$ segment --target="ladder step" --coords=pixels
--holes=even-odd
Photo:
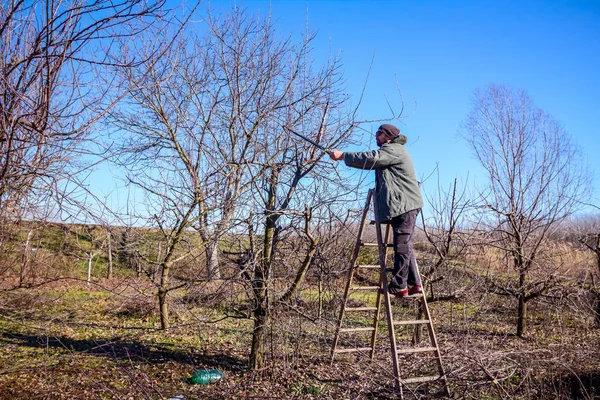
[[[394,325],[410,325],[427,324],[431,321],[426,319],[422,319],[420,320],[408,320],[398,321],[394,321]]]
[[[345,310],[348,311],[375,311],[378,309],[375,307],[346,307]]]
[[[376,329],[372,327],[361,327],[359,328],[342,328],[341,327],[340,332],[351,332],[368,331],[373,331]]]
[[[356,268],[369,269],[380,269],[380,266],[378,265],[357,265]]]
[[[437,348],[433,347],[422,347],[418,348],[409,348],[397,350],[397,354],[408,354],[424,352],[428,352],[437,351]]]
[[[379,286],[357,286],[349,288],[352,290],[366,290],[364,291],[375,290],[375,291],[379,290]]]
[[[362,242],[361,240],[361,245],[367,247],[378,247],[378,243],[376,242]],[[393,247],[393,244],[391,243],[386,243],[385,242],[384,247]]]
[[[416,377],[404,379],[400,379],[403,384],[406,384],[421,383],[434,381],[440,379],[440,375],[435,375],[433,376],[428,376]]]
[[[353,348],[337,349],[333,352],[336,353],[347,353],[358,352],[371,351],[371,347],[363,347],[361,348]]]

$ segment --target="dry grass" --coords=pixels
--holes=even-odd
[[[381,328],[376,357],[371,361],[366,354],[340,357],[330,366],[329,353],[334,331],[338,297],[330,293],[324,300],[323,318],[318,319],[314,287],[306,287],[296,308],[283,308],[275,315],[270,328],[267,366],[261,371],[248,371],[246,367],[252,328],[251,320],[224,316],[231,313],[232,298],[218,293],[223,284],[200,286],[173,299],[176,311],[175,326],[167,332],[156,330],[158,322],[153,297],[140,294],[138,283],[130,282],[105,288],[64,281],[40,289],[5,292],[1,295],[0,345],[0,398],[63,399],[147,398],[158,399],[181,395],[188,399],[275,398],[335,399],[346,398],[394,398],[394,389],[385,327]],[[600,337],[588,314],[574,312],[559,301],[543,301],[532,303],[530,329],[525,340],[514,336],[514,307],[502,298],[484,293],[477,293],[457,302],[431,303],[450,386],[455,398],[484,399],[592,398],[600,395],[598,380],[600,373]],[[207,386],[192,386],[187,380],[193,370],[216,368],[225,373],[223,381]],[[404,360],[402,369],[408,374],[418,374],[417,368],[429,368],[433,363],[422,356]],[[426,398],[435,394],[436,386],[418,388],[406,397]],[[410,314],[415,310],[398,304],[398,309]],[[397,335],[409,339],[411,333]]]
[[[329,265],[319,287],[316,272],[309,276],[292,305],[273,304],[276,310],[268,330],[267,365],[257,372],[246,368],[252,332],[250,289],[233,265],[223,269],[224,275],[232,279],[218,282],[193,282],[193,277],[201,276],[197,262],[179,267],[173,282],[188,284],[169,294],[172,329],[161,332],[157,311],[156,285],[146,277],[136,278],[132,270],[116,269],[115,279],[109,281],[94,273],[91,285],[75,278],[85,276],[76,256],[63,254],[57,251],[46,251],[28,266],[27,287],[18,288],[17,269],[5,273],[0,294],[0,399],[167,399],[181,394],[186,399],[231,399],[254,398],[295,399],[379,399],[396,398],[385,325],[380,326],[376,356],[372,361],[367,354],[338,357],[332,365],[329,358],[345,277],[341,265]],[[485,273],[508,279],[514,277],[514,271],[505,268],[501,254],[490,249],[470,253],[466,259],[452,261],[436,272],[435,295],[440,296],[460,292],[450,301],[430,302],[451,390],[455,399],[600,399],[600,332],[593,322],[594,299],[578,281],[591,269],[590,255],[561,243],[548,247],[540,277],[551,271],[567,278],[543,296],[530,302],[526,337],[515,337],[516,304],[514,299],[489,293],[480,278]],[[224,372],[224,380],[207,386],[194,386],[187,381],[194,370],[216,368]],[[402,360],[402,371],[408,375],[422,375],[434,362],[421,355]],[[282,293],[291,277],[285,263],[278,266],[279,275],[271,282],[273,293]],[[440,387],[432,384],[407,391],[407,398],[432,398]],[[374,299],[371,293],[352,296],[352,305],[365,305]],[[359,314],[347,320],[356,325],[371,325],[372,316]],[[395,314],[413,318],[415,309],[398,302]],[[434,262],[434,255],[421,245],[420,256],[424,267]],[[406,342],[412,339],[412,331],[398,332],[398,338]],[[357,336],[343,339],[352,345],[369,341]],[[366,254],[360,263],[373,263],[374,253]],[[365,283],[379,279],[376,274],[363,276]],[[57,241],[65,236],[57,231]],[[56,275],[62,279],[46,279]]]

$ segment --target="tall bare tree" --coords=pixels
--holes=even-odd
[[[557,121],[536,106],[524,91],[493,84],[485,89],[476,91],[472,104],[472,109],[464,124],[463,135],[473,150],[476,158],[486,171],[489,181],[482,195],[489,245],[501,252],[503,262],[515,272],[501,278],[488,280],[492,289],[500,294],[517,299],[517,336],[523,336],[526,330],[527,302],[545,293],[556,281],[556,266],[551,265],[551,257],[544,257],[546,240],[560,222],[574,211],[579,201],[585,198],[589,181],[587,172],[576,146],[571,141],[570,137]]]
[[[424,284],[430,288],[431,298],[427,301],[435,301],[459,298],[468,288],[458,283],[463,281],[467,272],[463,269],[454,268],[454,264],[458,261],[462,262],[466,257],[470,246],[474,244],[473,240],[477,225],[467,220],[468,215],[476,208],[475,200],[467,192],[466,184],[461,185],[456,178],[448,190],[441,188],[438,174],[436,191],[424,191],[427,207],[427,216],[421,212],[422,228],[426,238],[432,248],[432,254],[421,258],[419,269],[424,279]],[[436,288],[443,285],[444,281],[453,282],[445,287],[449,288],[442,293]]]
[[[250,237],[262,235],[260,247],[253,239],[247,252],[252,260],[242,274],[250,286],[251,318],[255,321],[249,363],[252,368],[260,368],[264,364],[268,330],[275,304],[290,300],[306,275],[318,244],[310,225],[337,197],[336,171],[323,158],[323,152],[292,135],[287,128],[304,132],[317,141],[328,144],[349,140],[356,123],[356,110],[349,106],[349,97],[343,93],[339,60],[334,58],[317,67],[311,57],[311,46],[314,36],[308,33],[299,41],[278,37],[271,19],[253,16],[236,7],[231,12],[221,15],[206,14],[203,33],[197,33],[192,25],[183,30],[184,34],[160,58],[131,69],[117,72],[129,91],[120,108],[111,111],[111,123],[126,135],[122,147],[122,165],[128,168],[128,181],[142,190],[147,200],[149,223],[152,215],[160,215],[164,232],[173,232],[195,228],[203,239],[204,248],[199,252],[206,256],[208,278],[219,277],[219,271],[215,267],[215,251],[220,239],[241,221],[246,221]],[[293,231],[307,239],[305,256],[283,264],[277,245],[283,233]],[[281,293],[272,290],[275,268],[279,271],[294,271],[291,285]],[[165,282],[161,283],[162,293],[180,284]],[[155,49],[140,48],[142,54],[156,53]],[[168,269],[166,263],[163,267],[163,277]]]
[[[10,0],[0,3],[0,253],[7,254],[7,245],[19,240],[19,225],[22,219],[39,220],[56,217],[56,211],[51,205],[63,206],[66,198],[73,196],[74,187],[78,185],[78,174],[88,163],[81,154],[90,150],[88,146],[93,135],[92,126],[103,112],[113,104],[112,98],[119,95],[115,87],[97,85],[93,77],[105,67],[119,37],[133,37],[165,13],[161,9],[164,1],[117,1],[101,0],[92,2],[75,0],[60,1],[40,0]],[[136,60],[124,60],[112,57],[112,61],[130,66]],[[29,264],[27,255],[21,266]],[[25,239],[26,255],[29,247]],[[39,229],[48,225],[40,224]]]
[[[163,2],[127,1],[116,2],[105,0],[92,2],[72,1],[57,2],[48,0],[28,1],[4,1],[0,6],[0,210],[2,215],[15,210],[31,191],[46,189],[59,178],[74,152],[90,132],[89,128],[103,111],[97,107],[111,88],[100,88],[90,80],[92,69],[106,62],[107,51],[118,36],[134,36],[159,14]]]

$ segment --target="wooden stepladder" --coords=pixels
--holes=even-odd
[[[395,385],[396,390],[403,399],[403,389],[411,390],[409,385],[436,382],[441,383],[443,394],[448,395],[447,381],[442,362],[436,335],[425,296],[420,294],[407,297],[397,300],[401,302],[416,301],[421,318],[413,319],[402,317],[398,321],[394,320],[392,297],[388,291],[388,280],[386,263],[389,249],[394,246],[390,243],[391,229],[391,224],[386,224],[385,234],[382,233],[382,227],[377,215],[377,206],[374,200],[374,189],[370,189],[363,212],[348,274],[335,334],[331,351],[331,363],[337,354],[357,352],[362,353],[369,352],[371,360],[375,356],[377,332],[380,323],[381,301],[383,297],[385,305],[385,319],[387,324]],[[411,377],[402,377],[400,372],[407,369],[401,364],[401,357],[417,356],[421,353],[429,353],[430,358],[434,358],[437,366],[437,373]],[[341,336],[365,333],[370,333],[370,342],[368,346],[354,343],[349,347],[339,347]],[[378,247],[379,265],[360,265],[359,261],[362,248]],[[397,346],[396,330],[399,326],[407,328],[413,326],[413,338],[409,346]],[[356,307],[353,303],[352,294],[359,292],[365,293],[371,291],[376,293],[375,304],[366,306],[362,304]],[[357,326],[351,322],[345,324],[345,320],[351,320],[350,315],[369,313],[373,313],[373,323],[369,326]],[[379,285],[364,285],[358,271],[369,271],[374,269],[379,269]],[[365,227],[374,223],[377,236],[377,243],[368,243],[363,240],[366,231]],[[429,345],[418,344],[416,339],[420,334],[420,330],[423,325],[427,327],[429,335]],[[367,219],[373,203],[374,221]]]

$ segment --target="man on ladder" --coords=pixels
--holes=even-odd
[[[374,196],[377,203],[378,219],[384,223],[391,223],[393,231],[394,263],[392,277],[388,286],[389,292],[397,297],[404,297],[421,293],[422,285],[413,254],[413,237],[415,224],[418,213],[423,206],[423,202],[413,165],[412,160],[404,145],[407,140],[406,136],[401,134],[398,128],[390,124],[384,124],[379,127],[375,135],[377,144],[381,149],[365,152],[343,152],[339,150],[334,150],[329,152],[331,159],[337,161],[344,161],[347,166],[365,170],[375,170],[376,176],[376,183]]]

